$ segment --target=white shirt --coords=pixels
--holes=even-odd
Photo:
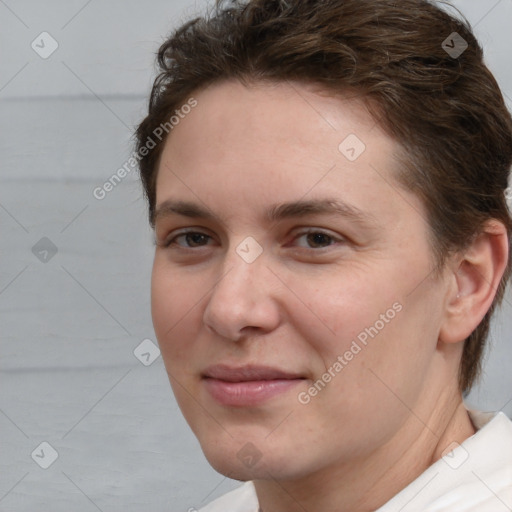
[[[503,412],[489,413],[468,410],[471,419],[477,432],[433,464],[416,479],[375,512],[512,512],[512,422]],[[253,482],[249,481],[238,488],[222,496],[205,507],[201,508],[199,512],[258,512],[258,501]]]

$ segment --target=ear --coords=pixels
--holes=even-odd
[[[439,336],[440,341],[447,343],[455,343],[465,340],[476,328],[492,305],[498,287],[508,262],[509,245],[506,226],[501,222],[494,219],[487,222],[481,232],[463,254],[459,255],[448,276],[452,285],[447,287],[445,313]]]

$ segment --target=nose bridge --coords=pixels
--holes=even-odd
[[[238,295],[238,288],[242,295],[240,299],[254,300],[253,294],[255,285],[264,283],[264,276],[268,277],[268,270],[266,266],[268,262],[261,244],[257,242],[255,238],[251,236],[247,236],[230,248],[226,255],[223,265],[223,277],[216,285],[214,291],[219,294],[228,292],[228,297]]]
[[[271,274],[267,268],[267,262],[264,256],[262,247],[251,237],[247,237],[235,247],[230,249],[224,260],[222,267],[222,273],[215,285],[208,300],[203,319],[205,324],[224,337],[235,340],[241,336],[240,332],[244,327],[261,328],[265,330],[271,329],[278,318],[276,306],[268,292],[267,284]]]

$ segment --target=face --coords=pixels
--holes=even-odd
[[[397,146],[375,123],[359,100],[330,97],[305,85],[287,83],[244,85],[234,81],[217,84],[194,95],[198,105],[171,131],[160,160],[156,188],[156,248],[152,280],[152,318],[169,378],[179,406],[213,468],[240,480],[263,478],[301,478],[340,462],[363,457],[389,442],[405,425],[410,414],[403,403],[413,406],[422,400],[433,371],[442,311],[443,285],[432,277],[433,264],[424,209],[418,197],[400,188],[394,177]]]

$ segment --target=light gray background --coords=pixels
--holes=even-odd
[[[142,119],[154,71],[154,53],[169,30],[203,8],[205,2],[113,0],[24,1],[0,0],[0,323],[1,335],[0,390],[0,511],[182,511],[198,507],[239,484],[211,470],[176,405],[160,358],[145,367],[132,352],[145,339],[155,340],[150,313],[151,234],[146,219],[146,209],[135,171],[100,202],[91,193],[124,164],[130,153],[133,127]],[[456,3],[474,25],[486,52],[487,61],[512,106],[511,30],[512,0],[461,0]],[[486,410],[502,410],[512,416],[512,296],[509,289],[502,312],[496,317],[483,381],[468,398],[469,405]],[[40,58],[30,46],[43,30],[50,33],[60,47],[47,59]],[[45,471],[30,456],[42,442],[48,442],[58,453],[58,459]],[[46,263],[35,257],[31,248],[43,237],[49,238],[59,251]]]

